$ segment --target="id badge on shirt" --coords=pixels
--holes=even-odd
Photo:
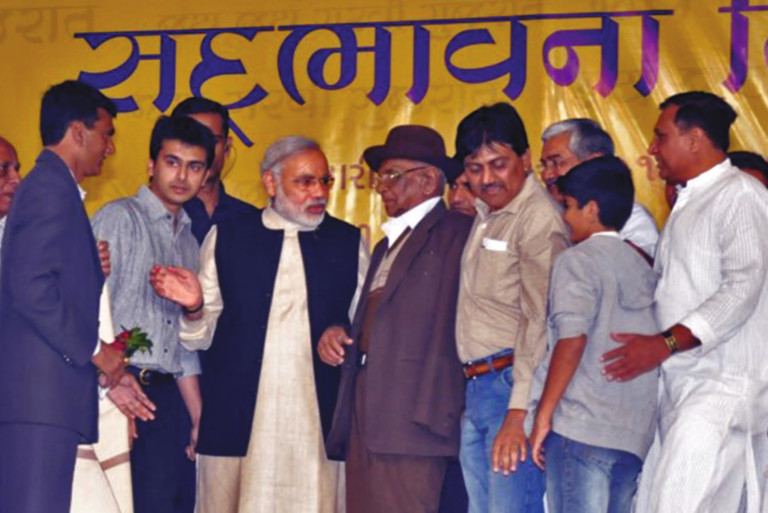
[[[508,245],[507,241],[498,240],[484,237],[482,241],[482,247],[485,249],[490,251],[505,252],[508,250]]]

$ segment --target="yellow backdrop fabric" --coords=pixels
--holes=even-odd
[[[360,157],[366,146],[381,144],[392,125],[412,123],[434,126],[443,136],[452,154],[457,123],[481,104],[510,101],[526,122],[534,161],[539,159],[541,130],[551,122],[570,117],[590,117],[601,123],[614,137],[618,153],[632,168],[639,199],[661,224],[668,213],[661,184],[647,150],[660,101],[674,93],[694,89],[711,91],[727,99],[740,114],[732,133],[732,148],[765,153],[766,63],[768,59],[768,6],[748,0],[617,0],[484,1],[284,0],[280,2],[173,0],[156,1],[76,0],[1,0],[0,5],[0,49],[3,67],[0,133],[18,147],[24,170],[29,170],[40,147],[38,120],[40,97],[49,85],[78,76],[98,86],[121,106],[116,125],[116,155],[106,161],[102,176],[86,181],[88,211],[92,213],[107,201],[131,194],[145,181],[150,131],[156,118],[190,95],[203,95],[229,105],[236,126],[234,148],[224,178],[229,192],[258,206],[267,204],[259,175],[259,163],[266,147],[278,137],[297,134],[316,139],[326,152],[335,178],[329,212],[362,227],[375,240],[381,236],[382,206],[371,186],[371,173]]]

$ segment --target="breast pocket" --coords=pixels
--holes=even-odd
[[[505,302],[512,299],[514,286],[517,279],[518,272],[517,268],[519,263],[517,255],[507,250],[500,250],[480,248],[479,252],[477,271],[475,279],[475,291],[479,296],[503,301]]]

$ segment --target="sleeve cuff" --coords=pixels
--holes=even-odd
[[[527,410],[529,404],[528,397],[530,389],[530,384],[527,383],[523,385],[515,382],[513,386],[508,407],[508,409],[514,409]]]
[[[717,338],[716,334],[710,325],[702,315],[694,311],[689,314],[680,321],[679,324],[686,326],[701,343],[701,352],[707,352],[714,348],[717,344]]]
[[[182,346],[188,350],[192,351],[196,350],[207,349],[204,343],[204,339],[207,332],[206,316],[196,320],[190,320],[183,316],[180,319],[180,326],[179,341]]]
[[[577,337],[586,334],[588,330],[588,322],[584,319],[574,316],[569,316],[567,317],[556,318],[555,323],[554,321],[556,338],[558,340],[565,338]]]

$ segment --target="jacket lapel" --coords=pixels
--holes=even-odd
[[[374,250],[366,277],[354,316],[353,323],[353,329],[352,338],[356,340],[361,332],[365,309],[366,309],[372,281],[379,266],[386,252],[388,246],[385,238],[377,244]]]

